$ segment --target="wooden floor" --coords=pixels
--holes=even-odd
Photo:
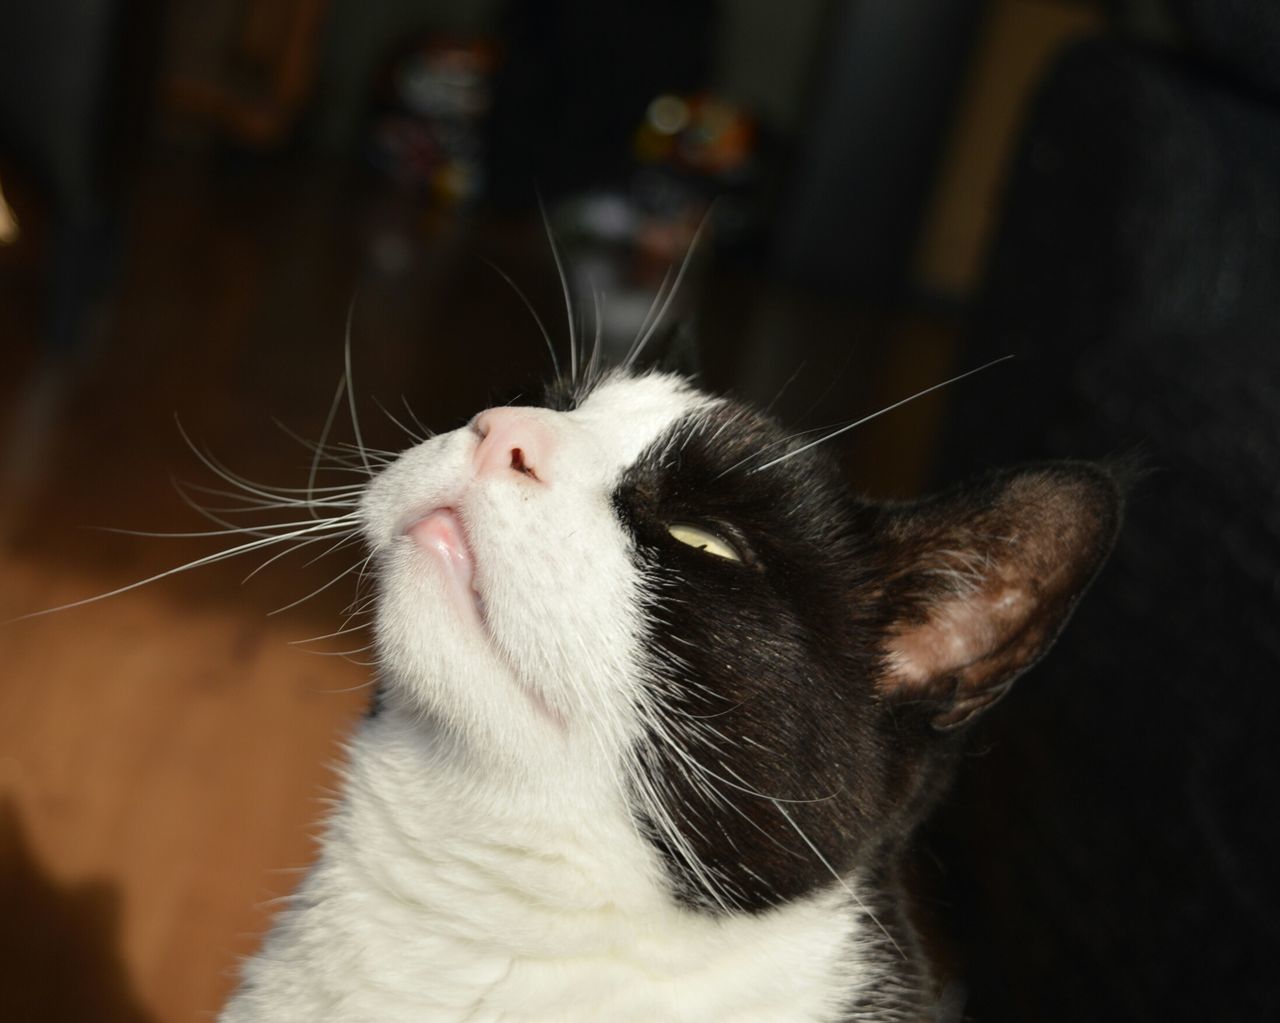
[[[355,293],[354,364],[367,443],[395,450],[406,442],[375,402],[402,410],[402,395],[432,427],[450,426],[545,367],[541,341],[520,302],[476,255],[501,262],[552,320],[558,301],[551,265],[535,225],[431,222],[409,205],[327,168],[157,157],[140,184],[115,298],[84,353],[53,365],[38,358],[39,305],[29,277],[0,280],[5,369],[0,391],[6,421],[0,446],[0,620],[104,593],[220,549],[219,540],[141,538],[92,530],[95,525],[170,532],[212,528],[178,498],[169,477],[217,486],[217,478],[186,448],[173,418],[237,472],[286,486],[304,483],[310,455],[272,421],[315,438],[339,374],[348,301]],[[308,860],[342,738],[363,711],[371,672],[362,655],[363,632],[296,646],[340,627],[355,586],[351,576],[280,615],[271,613],[340,575],[357,558],[352,547],[310,564],[301,553],[241,582],[265,554],[180,575],[75,609],[0,627],[0,1021],[209,1020],[232,986],[236,959],[253,950],[278,897],[290,891]],[[706,283],[708,382],[767,399],[800,367],[779,408],[821,423],[863,413],[948,375],[952,330],[924,320],[877,321],[840,305],[727,275]],[[873,491],[908,493],[920,479],[942,406],[926,401],[859,434],[848,450],[851,477]]]

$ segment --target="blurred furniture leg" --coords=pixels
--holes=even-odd
[[[9,6],[0,25],[0,152],[49,207],[52,225],[46,270],[48,307],[43,341],[51,351],[67,351],[81,344],[90,308],[108,287],[119,253],[125,199],[144,126],[156,53],[161,10],[158,0],[124,3],[117,0],[42,0],[38,3]]]

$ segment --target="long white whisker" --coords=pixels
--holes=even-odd
[[[315,456],[321,458],[328,458],[346,465],[354,465],[359,466],[357,462],[338,450],[332,445],[327,446],[307,439],[291,429],[279,419],[273,417],[272,422],[279,430]]]
[[[784,394],[796,380],[807,365],[807,360],[804,360],[782,386],[762,412],[768,417],[774,407]]]
[[[245,504],[233,506],[212,506],[194,505],[202,513],[216,513],[245,516],[281,511],[306,510],[310,508],[349,511],[358,508],[359,501],[333,498],[319,501],[309,506],[303,502],[297,501],[268,502],[249,499]],[[235,524],[226,522],[227,528],[250,529],[254,527],[250,524]]]
[[[409,416],[413,422],[419,429],[424,438],[429,439],[436,435],[434,431],[424,425],[421,421],[408,402],[406,396],[401,394],[401,401]]]
[[[171,538],[175,539],[194,538],[234,535],[243,535],[251,529],[262,531],[271,530],[285,530],[291,532],[301,526],[312,525],[312,520],[303,520],[299,522],[270,523],[251,527],[238,527],[233,525],[226,529],[182,532],[161,532],[102,526],[94,526],[84,527],[94,531],[131,536],[165,539]],[[354,514],[325,520],[331,524],[355,521]]]
[[[834,430],[821,437],[755,468],[748,471],[751,474],[763,471],[860,426],[930,393],[960,381],[995,365],[1013,358],[1013,355],[1006,355],[975,368],[917,392],[876,412]]]
[[[368,628],[369,623],[362,622],[355,625],[347,626],[333,632],[304,639],[289,641],[288,645],[295,645],[299,646],[334,638],[360,631]]]
[[[322,451],[326,443],[346,387],[346,377],[342,376],[339,381],[329,408],[315,451],[308,476],[308,485],[305,492],[309,504],[315,491],[315,483],[319,467]]]
[[[574,322],[571,294],[568,281],[541,194],[538,194],[538,205],[559,277],[564,297],[570,342],[570,383],[576,382],[578,371],[577,338]]]
[[[624,364],[627,368],[632,366],[641,353],[651,337],[658,328],[678,290],[696,252],[699,241],[710,219],[710,210],[704,215],[692,238],[678,272],[666,298],[654,319],[645,332],[633,346]]]
[[[280,495],[251,480],[234,473],[210,454],[198,447],[192,440],[175,414],[175,423],[184,441],[200,461],[220,478],[247,493],[271,500],[279,500]]]
[[[422,442],[425,438],[417,434],[406,426],[375,396],[373,400],[378,407],[388,419],[416,444]]]
[[[602,344],[604,295],[592,282],[591,286],[594,314],[594,335],[591,354],[587,364],[586,377],[586,386],[590,388],[598,370],[598,363]]]
[[[560,369],[557,356],[550,335],[532,303],[511,277],[496,264],[483,257],[479,257],[492,269],[501,276],[517,295],[534,320],[544,340],[553,364],[553,370],[556,377],[560,378]]]
[[[365,562],[354,564],[326,583],[300,598],[267,613],[270,617],[293,608],[313,598],[331,587],[354,572],[361,570],[368,559]]]
[[[352,544],[362,542],[363,538],[359,530],[360,529],[356,529],[340,539],[337,543],[319,554],[314,556],[304,563],[303,567],[307,567],[313,564],[334,552]]]
[[[639,339],[645,332],[651,323],[657,309],[662,303],[667,289],[676,268],[670,265],[665,272],[662,280],[654,296],[632,343],[631,349],[638,343]]]
[[[313,530],[331,528],[328,522],[321,522],[295,533],[253,540],[229,550],[206,556],[107,592],[51,608],[25,614],[9,620],[15,622],[40,617],[86,605],[117,596],[168,577],[257,550],[304,535]]]
[[[343,694],[353,692],[376,685],[378,679],[372,678],[352,686],[331,689],[327,688],[315,689],[311,691],[323,694]],[[370,647],[366,646],[353,651],[339,652],[336,656],[348,656],[352,654],[367,651]],[[326,654],[330,652],[316,651],[307,651],[305,652]]]
[[[302,540],[279,552],[256,567],[242,579],[242,585],[247,582],[271,564],[312,544],[322,542],[333,537],[333,533],[325,533],[313,538]],[[339,542],[305,564],[310,565],[327,554],[337,549],[350,540],[352,534],[345,534],[340,537]]]
[[[272,502],[285,502],[297,507],[305,507],[310,504],[320,504],[325,501],[338,500],[344,495],[355,496],[365,489],[365,483],[355,483],[311,488],[299,487],[272,487],[270,498]],[[247,502],[254,502],[260,499],[240,491],[228,491],[170,477],[175,484],[191,490],[216,496],[232,498]],[[308,491],[332,495],[313,502],[303,497],[290,497],[291,493],[306,495]]]
[[[365,448],[357,414],[352,371],[351,337],[356,300],[354,296],[349,305],[346,322],[344,348],[345,377],[347,385],[347,395],[353,431],[367,471],[369,476],[374,476],[373,471],[365,454]]]
[[[335,447],[374,456],[373,461],[377,463],[387,463],[398,458],[400,453],[384,449],[372,448],[346,442],[338,442]]]
[[[905,952],[877,917],[837,872],[824,855],[797,824],[783,806],[774,800],[777,809],[800,837],[846,892],[872,920],[893,946],[904,960],[907,959]]]

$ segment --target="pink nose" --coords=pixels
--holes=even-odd
[[[535,415],[524,409],[502,407],[488,410],[476,417],[473,426],[482,437],[474,456],[477,477],[516,473],[548,483],[549,456],[554,442],[549,430]]]

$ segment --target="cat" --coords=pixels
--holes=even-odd
[[[1047,651],[1110,551],[1121,517],[1123,487],[1107,466],[1061,462],[995,472],[956,491],[912,503],[871,504],[850,493],[822,436],[789,433],[764,414],[666,373],[615,371],[550,387],[541,403],[486,409],[461,428],[425,440],[389,461],[331,522],[363,533],[377,581],[377,699],[350,741],[341,797],[327,822],[317,861],[276,922],[220,1016],[222,1023],[498,1021],[918,1021],[935,1017],[938,993],[900,893],[899,866],[914,830],[941,795],[967,726]]]

